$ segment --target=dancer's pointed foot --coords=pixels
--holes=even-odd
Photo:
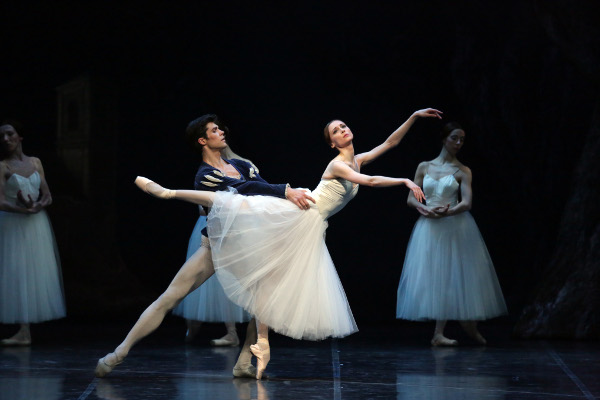
[[[486,339],[480,333],[477,328],[477,323],[473,321],[461,321],[461,325],[466,333],[467,333],[469,337],[470,337],[478,343],[482,345],[486,345],[487,343]]]
[[[256,344],[250,346],[250,350],[257,359],[257,370],[256,379],[261,379],[264,371],[270,359],[270,348],[269,343],[267,339],[259,338]]]
[[[112,352],[103,357],[98,360],[97,365],[95,369],[95,376],[99,378],[105,377],[107,375],[118,365],[122,363],[124,359],[124,357],[119,358],[116,353]]]
[[[176,191],[164,188],[158,184],[149,179],[144,177],[138,176],[134,181],[137,187],[145,192],[155,197],[163,199],[172,199],[175,195]]]
[[[213,346],[229,346],[234,347],[239,345],[239,339],[237,335],[238,334],[235,334],[229,333],[222,337],[222,338],[210,340],[210,344]]]
[[[455,340],[447,338],[444,336],[440,334],[435,334],[431,341],[431,345],[434,346],[457,346],[458,342]]]
[[[237,378],[247,378],[256,379],[257,377],[257,370],[254,366],[250,364],[250,365],[243,367],[239,366],[235,366],[233,369],[233,376]]]

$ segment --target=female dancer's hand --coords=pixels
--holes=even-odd
[[[33,214],[39,212],[42,208],[42,207],[38,202],[34,202],[34,201],[29,194],[26,200],[21,191],[18,191],[17,196],[18,200],[22,203],[27,210],[27,213],[29,213]]]
[[[444,113],[440,111],[432,108],[429,108],[420,110],[414,112],[413,115],[419,117],[435,117],[439,119],[442,119],[442,114]]]
[[[431,208],[424,205],[420,205],[416,208],[419,213],[427,218],[439,219],[445,217],[449,215],[448,212],[450,205],[449,205]]]
[[[405,185],[411,190],[414,196],[419,202],[420,203],[424,201],[425,199],[424,193],[423,193],[421,188],[409,179],[405,179]]]
[[[433,210],[432,211],[437,214],[441,217],[448,216],[448,211],[450,207],[450,204],[445,205],[447,206],[440,206],[433,208]]]

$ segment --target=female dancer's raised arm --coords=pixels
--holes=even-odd
[[[373,161],[391,149],[397,146],[418,118],[434,117],[440,119],[442,119],[443,112],[432,108],[429,108],[416,111],[381,144],[369,151],[356,155],[357,162],[360,164],[365,165]],[[336,133],[333,131],[332,135]]]

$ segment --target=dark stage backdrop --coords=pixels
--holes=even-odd
[[[191,187],[199,160],[182,141],[186,123],[207,112],[220,114],[231,130],[229,143],[236,152],[254,161],[268,181],[314,189],[333,152],[322,141],[322,127],[333,118],[343,119],[354,130],[356,152],[366,151],[379,144],[416,109],[434,107],[444,111],[446,120],[458,120],[465,128],[468,140],[459,158],[473,170],[474,202],[472,212],[488,245],[514,321],[531,301],[555,253],[560,226],[587,137],[598,129],[598,30],[592,2],[540,1],[477,2],[374,1],[368,6],[322,2],[300,2],[280,5],[245,2],[79,2],[3,3],[0,114],[20,119],[26,124],[24,151],[42,157],[55,200],[51,213],[62,253],[66,290],[74,314],[86,315],[86,307],[118,315],[118,297],[132,292],[150,298],[165,287],[184,260],[188,238],[198,214],[194,205],[160,201],[139,192],[131,183],[139,173],[172,187]],[[406,207],[406,188],[376,189],[362,187],[356,199],[330,221],[326,241],[359,323],[394,321],[396,292],[406,245],[418,213]],[[102,220],[102,207],[76,194],[56,154],[56,87],[84,74],[110,83],[118,92],[118,127],[115,234],[105,239],[92,221]],[[426,119],[417,123],[399,147],[364,169],[364,173],[413,178],[418,162],[434,158],[441,149],[436,137],[442,123]],[[118,286],[113,302],[87,299],[87,289],[95,291],[94,280],[108,288]],[[69,213],[72,209],[94,216],[85,225]],[[82,245],[68,245],[74,235]]]

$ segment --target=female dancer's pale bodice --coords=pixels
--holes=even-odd
[[[453,174],[446,175],[437,180],[426,174],[425,175],[423,181],[423,189],[426,199],[426,205],[432,207],[445,206],[449,203],[451,207],[458,204],[458,200],[459,184]]]
[[[338,178],[332,179],[322,179],[317,187],[312,192],[312,196],[315,200],[320,213],[324,220],[326,220],[333,215],[345,207],[345,206],[357,193],[359,185],[344,179]]]
[[[5,197],[7,202],[16,207],[18,200],[18,192],[21,191],[23,197],[27,200],[29,195],[34,201],[38,199],[40,190],[41,180],[39,173],[36,171],[28,177],[25,177],[15,173],[9,177],[5,185]]]

